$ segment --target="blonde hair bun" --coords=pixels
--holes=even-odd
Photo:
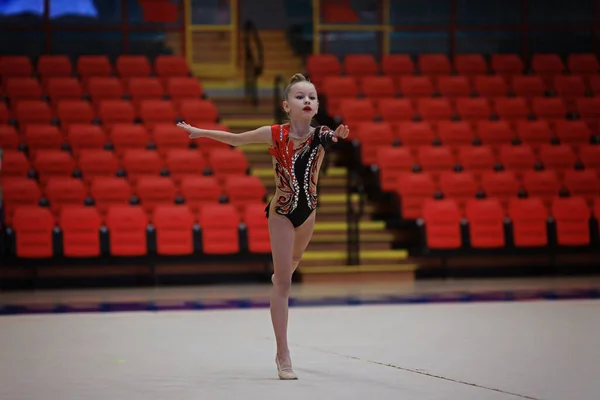
[[[308,81],[304,75],[300,73],[296,73],[290,78],[289,83],[290,86],[300,82],[306,82]]]

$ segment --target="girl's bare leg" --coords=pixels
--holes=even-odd
[[[295,229],[288,219],[276,214],[270,216],[269,223],[274,269],[274,273],[272,277],[273,287],[270,302],[271,317],[277,344],[277,357],[283,369],[291,369],[291,361],[287,338],[288,314],[289,294],[290,294],[292,274],[297,267],[310,240],[314,226],[315,216],[314,211],[304,224]]]

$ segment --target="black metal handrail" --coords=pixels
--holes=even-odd
[[[274,121],[278,124],[283,124],[285,117],[285,113],[282,107],[283,96],[282,95],[285,88],[285,78],[281,75],[277,75],[274,80],[273,95],[273,115]]]
[[[347,240],[347,265],[360,265],[360,221],[364,213],[365,197],[364,187],[360,171],[354,167],[354,163],[347,169],[346,202]],[[354,195],[358,195],[358,205],[354,200]]]
[[[254,106],[258,106],[259,102],[258,83],[258,78],[262,75],[264,66],[264,58],[263,45],[258,30],[253,22],[249,20],[247,20],[244,25],[245,69],[245,94],[247,98],[250,98]],[[256,51],[252,50],[255,46]]]

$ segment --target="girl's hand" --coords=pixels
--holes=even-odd
[[[199,137],[199,135],[193,133],[193,129],[195,129],[190,125],[182,121],[182,122],[177,123],[177,127],[181,128],[187,131],[191,139]]]
[[[332,138],[333,142],[338,142],[338,138],[345,139],[348,137],[349,133],[349,129],[347,125],[339,125],[336,129],[334,133]]]

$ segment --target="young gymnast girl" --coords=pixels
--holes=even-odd
[[[280,125],[264,126],[254,130],[238,134],[221,131],[199,129],[182,122],[177,125],[186,130],[192,139],[203,137],[210,138],[234,146],[261,143],[270,144],[269,152],[273,157],[276,188],[274,196],[265,209],[268,222],[274,271],[271,279],[273,284],[270,300],[270,310],[277,348],[275,361],[280,379],[287,380],[298,379],[293,370],[287,339],[288,305],[292,277],[312,236],[315,220],[315,211],[317,204],[317,186],[319,170],[327,147],[333,142],[346,138],[349,133],[348,127],[340,124],[334,132],[326,126],[311,127],[311,122],[318,110],[319,103],[315,87],[301,74],[295,74],[285,89],[282,106],[288,116],[289,123]]]

